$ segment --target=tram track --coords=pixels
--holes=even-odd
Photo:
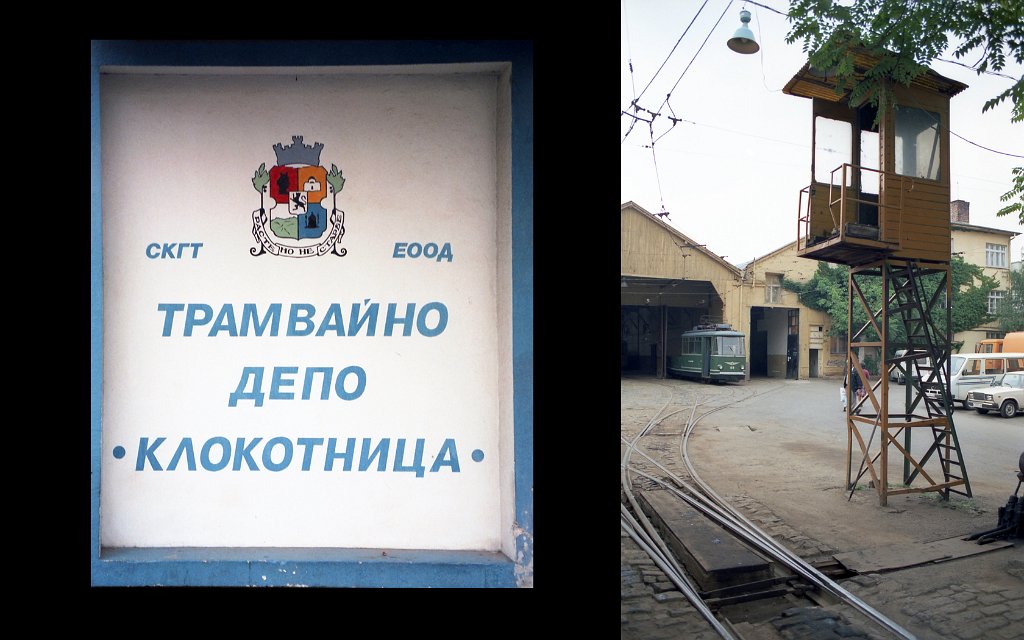
[[[673,411],[671,398],[633,437],[620,437],[624,446],[621,465],[622,486],[624,501],[621,507],[621,527],[652,559],[710,626],[722,638],[742,640],[742,636],[725,611],[729,604],[759,597],[770,598],[785,592],[789,597],[779,599],[779,609],[793,607],[795,601],[804,600],[808,606],[837,607],[852,620],[867,622],[871,629],[884,632],[886,637],[913,639],[913,635],[890,619],[845,589],[822,571],[810,564],[763,531],[720,496],[699,476],[688,453],[689,440],[699,422],[707,416],[773,390],[745,394],[735,388],[726,399],[711,399],[705,393],[690,403],[676,402]],[[750,585],[752,592],[745,593],[742,588],[729,588],[716,593],[703,592],[670,549],[663,535],[640,506],[634,490],[631,477],[647,480],[648,485],[666,491],[722,528],[748,548],[771,562],[777,575]],[[685,412],[689,414],[679,436],[678,456],[685,468],[686,478],[668,468],[675,460],[658,460],[640,447],[640,443],[671,417]],[[634,454],[643,460],[633,461]]]

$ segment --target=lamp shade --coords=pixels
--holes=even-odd
[[[754,39],[754,35],[748,26],[751,16],[750,12],[744,9],[740,11],[741,27],[737,29],[733,36],[727,43],[729,48],[734,51],[743,54],[752,54],[759,51],[759,46]]]

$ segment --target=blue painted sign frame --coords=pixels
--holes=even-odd
[[[91,53],[91,273],[90,310],[92,321],[90,342],[91,376],[91,487],[91,585],[98,586],[276,586],[294,585],[328,587],[503,587],[532,586],[533,501],[533,46],[529,41],[416,41],[384,42],[302,41],[301,46],[281,41],[191,42],[93,41]],[[101,549],[99,524],[103,350],[103,310],[102,181],[100,115],[100,66],[157,67],[278,67],[478,63],[510,62],[511,115],[512,333],[514,496],[510,518],[515,524],[515,558],[489,551],[378,550],[366,549],[143,548]]]

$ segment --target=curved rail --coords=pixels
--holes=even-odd
[[[634,517],[625,506],[620,504],[621,526],[640,547],[645,551],[680,590],[703,618],[726,640],[738,640],[717,618],[700,596],[697,587],[682,568],[637,502],[628,476],[630,457],[640,439],[656,425],[679,411],[671,413],[659,418],[672,401],[668,401],[631,441],[622,440],[627,445],[623,457],[621,467],[623,490],[637,517]],[[641,455],[647,456],[640,450]]]
[[[646,478],[664,487],[758,551],[768,556],[817,587],[851,606],[873,622],[898,637],[907,640],[915,640],[915,636],[826,576],[764,532],[720,496],[701,478],[692,465],[687,451],[689,438],[698,422],[708,415],[760,394],[755,394],[723,404],[696,416],[697,407],[702,403],[694,402],[689,418],[680,438],[680,455],[694,484],[687,482],[673,473],[638,447],[640,439],[659,423],[682,410],[659,417],[671,402],[666,404],[631,441],[619,436],[626,447],[622,461],[622,482],[625,493],[635,511],[643,521],[644,534],[635,519],[630,518],[625,505],[621,505],[623,529],[647,552],[723,638],[733,637],[701,599],[692,581],[682,570],[636,502],[628,476],[629,471]],[[676,485],[631,466],[628,461],[634,451],[659,469]]]
[[[676,563],[674,557],[670,555],[666,558],[649,538],[644,533],[624,505],[621,505],[621,526],[630,536],[652,559],[678,588],[697,610],[724,640],[737,640],[736,636],[730,631],[716,617],[700,596],[696,587],[688,576],[675,568]]]
[[[711,502],[742,526],[747,533],[744,537],[760,549],[770,554],[792,570],[820,588],[852,606],[874,622],[901,638],[908,640],[915,640],[915,636],[823,574],[759,528],[720,496],[697,474],[687,454],[688,441],[698,421],[707,415],[726,407],[719,407],[702,415],[696,420],[689,423],[681,435],[683,459],[689,474],[701,490],[695,492],[709,497]],[[676,479],[674,475],[662,466],[655,463],[672,478]]]

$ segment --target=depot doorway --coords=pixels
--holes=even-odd
[[[799,308],[765,307],[752,307],[750,322],[750,352],[749,357],[751,377],[762,377],[786,379],[799,379]]]

